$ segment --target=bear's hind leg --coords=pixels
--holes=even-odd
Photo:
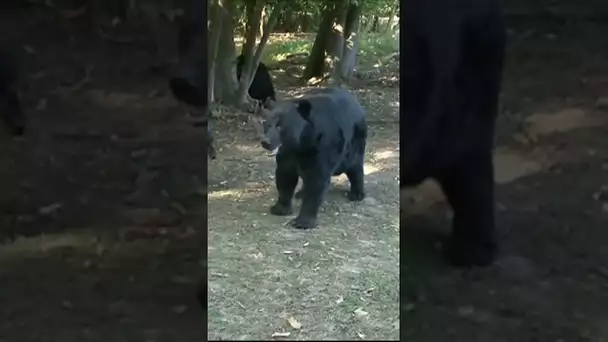
[[[303,176],[304,185],[302,191],[302,203],[300,211],[298,215],[290,224],[296,228],[303,229],[308,229],[316,227],[317,218],[318,212],[323,202],[326,193],[331,183],[331,176],[329,173],[321,175],[319,174],[310,173]]]
[[[360,201],[365,198],[364,183],[364,173],[363,164],[360,162],[358,166],[353,167],[348,171],[346,172],[350,185],[350,189],[348,195],[349,200],[354,201]]]
[[[355,126],[355,131],[347,160],[350,164],[346,172],[350,185],[350,190],[348,194],[349,201],[359,201],[363,200],[365,196],[364,185],[364,160],[366,144],[367,131],[367,127],[365,123]]]

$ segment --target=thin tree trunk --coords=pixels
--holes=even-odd
[[[241,76],[237,93],[237,97],[238,103],[246,103],[250,81],[249,79],[251,74],[253,61],[252,59],[255,47],[256,37],[260,24],[262,11],[264,4],[261,0],[257,0],[257,1],[250,3],[248,7],[247,30],[245,36],[245,40],[242,51],[242,55],[244,56],[244,64],[241,71]]]
[[[142,5],[141,6],[142,12],[149,31],[153,34],[156,45],[156,64],[164,64],[170,60],[173,37],[169,37],[166,23],[160,13],[165,9],[156,3],[147,3]]]
[[[257,35],[256,34],[256,38],[258,37],[262,37],[266,31],[264,30],[265,24],[268,20],[268,13],[267,8],[269,7],[265,5],[262,10],[261,14],[261,18]]]
[[[370,32],[372,32],[373,33],[378,31],[379,19],[380,18],[376,15],[374,15],[373,18],[372,27],[371,25]]]
[[[235,97],[238,86],[238,82],[236,76],[236,66],[234,62],[236,57],[234,39],[234,24],[232,14],[233,8],[233,4],[232,0],[219,0],[219,8],[221,9],[222,23],[216,58],[216,74],[214,88],[216,101],[221,101],[225,103],[232,103]]]
[[[349,7],[347,1],[342,1],[336,4],[334,17],[337,18],[333,24],[333,29],[326,50],[330,58],[329,66],[331,78],[334,83],[341,84],[340,66],[344,48],[346,24]]]
[[[348,81],[352,76],[356,63],[356,57],[358,50],[358,34],[360,27],[361,6],[352,3],[349,7],[345,24],[344,35],[345,35],[343,51],[340,60],[340,77],[341,81]]]
[[[207,90],[208,90],[208,103],[213,103],[215,100],[215,92],[216,64],[217,66],[216,60],[218,53],[219,43],[219,39],[221,35],[223,20],[221,11],[222,10],[216,0],[212,0],[211,5],[213,15],[211,21],[211,36],[209,40],[209,66]]]
[[[283,8],[284,2],[278,2],[274,7],[263,30],[264,33],[253,57],[253,62],[250,74],[249,75],[249,82],[247,86],[248,90],[253,81],[254,77],[259,65],[263,51],[271,33],[273,32],[274,27],[278,21],[281,12]]]
[[[307,62],[303,76],[307,80],[316,77],[322,77],[325,71],[325,53],[331,32],[335,16],[334,4],[329,1],[323,12],[321,22]]]
[[[389,14],[389,17],[387,25],[387,31],[392,29],[394,18],[397,12],[399,4],[399,0],[395,0]]]

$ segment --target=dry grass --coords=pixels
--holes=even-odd
[[[370,132],[366,160],[366,191],[369,197],[361,203],[350,203],[345,195],[349,183],[344,176],[335,178],[326,202],[319,217],[319,228],[309,231],[300,231],[284,225],[290,218],[271,216],[268,208],[277,197],[273,179],[275,160],[259,147],[252,130],[240,121],[221,120],[219,127],[217,146],[221,147],[218,158],[209,165],[209,294],[209,339],[268,339],[274,337],[300,340],[353,339],[399,339],[399,229],[398,188],[398,88],[358,87],[354,90],[368,113]],[[277,88],[283,97],[299,95],[306,89],[299,87],[287,88],[279,84]]]

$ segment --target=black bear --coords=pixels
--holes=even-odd
[[[22,110],[18,93],[16,89],[19,75],[15,61],[9,53],[0,50],[0,118],[9,134],[16,136],[21,136],[24,132],[26,124],[26,116]]]
[[[260,62],[256,71],[248,92],[251,97],[263,103],[269,98],[276,102],[276,96],[274,86],[267,66],[262,62]],[[242,68],[244,67],[245,61],[244,55],[238,55],[236,68],[237,72],[237,79],[240,80]]]
[[[497,254],[497,242],[495,237],[493,147],[506,44],[506,29],[500,0],[408,0],[402,8],[401,46],[403,53],[401,64],[405,66],[401,81],[402,91],[400,109],[402,124],[400,188],[414,186],[429,178],[437,180],[453,210],[452,235],[443,251],[450,263],[456,266],[486,266],[493,263]]]
[[[276,186],[279,194],[277,202],[269,209],[273,215],[290,215],[292,210],[292,198],[300,177],[303,181],[303,187],[301,191],[302,205],[298,216],[290,222],[293,227],[304,229],[316,227],[318,212],[331,182],[331,177],[345,173],[350,183],[349,200],[360,201],[364,198],[364,158],[367,134],[367,126],[363,109],[354,96],[345,90],[337,88],[328,88],[302,98],[278,102],[266,101],[266,108],[260,107],[255,118],[262,146],[269,151],[278,150],[276,156]]]

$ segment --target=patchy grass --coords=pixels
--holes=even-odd
[[[238,119],[220,120],[217,129],[218,158],[209,164],[209,293],[209,339],[237,339],[260,340],[272,338],[274,333],[288,334],[289,340],[363,339],[399,339],[399,199],[397,183],[398,173],[398,88],[358,85],[351,88],[367,111],[370,129],[366,159],[366,199],[359,203],[349,202],[346,197],[348,182],[345,176],[336,177],[319,217],[319,228],[308,231],[300,231],[285,225],[290,218],[269,215],[269,208],[277,197],[274,182],[275,159],[262,150],[252,129]],[[277,51],[295,51],[307,43],[294,40],[271,46]],[[310,89],[277,84],[278,91],[285,97],[295,96]],[[299,209],[298,200],[293,212]]]

